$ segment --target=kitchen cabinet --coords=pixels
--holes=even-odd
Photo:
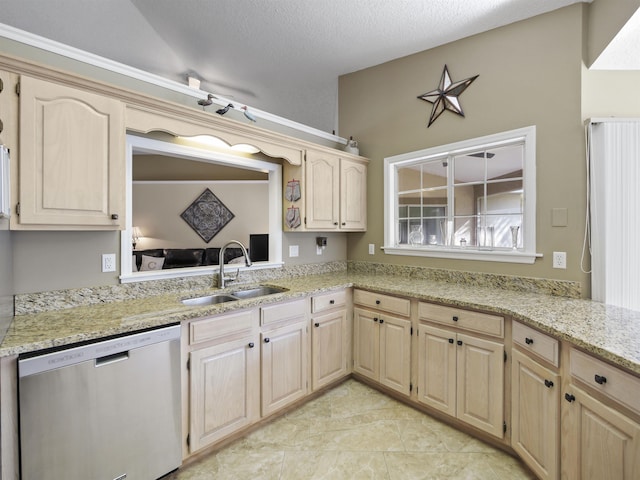
[[[124,104],[118,100],[60,84],[23,76],[20,78],[19,125],[19,169],[19,189],[13,196],[19,205],[11,227],[17,229],[117,230],[125,227],[125,141]]]
[[[560,388],[560,375],[529,356],[514,349],[512,353],[512,373],[511,396],[512,420],[511,441],[512,447],[520,457],[536,474],[541,480],[551,480],[559,478]]]
[[[504,341],[489,340],[463,330],[477,331],[498,337],[502,336],[504,319],[501,317],[420,302],[419,307],[419,317],[421,322],[418,328],[418,368],[417,397],[419,402],[441,411],[499,438],[504,437]],[[457,328],[444,329],[439,324],[457,324]],[[424,321],[436,322],[437,326]]]
[[[565,392],[562,410],[562,478],[586,480],[592,480],[605,478],[613,480],[628,480],[640,478],[640,379],[594,357],[576,349],[570,351],[570,368],[571,378]]]
[[[410,300],[359,290],[354,290],[354,303],[361,306],[354,308],[354,360],[353,371],[401,393],[408,396],[411,389],[410,365],[411,359],[411,322],[409,318],[401,318],[398,314],[408,317],[410,313]]]
[[[559,373],[559,358],[560,342],[556,339],[514,320],[512,324],[512,335],[513,345],[512,354],[511,399],[512,416],[511,445],[516,452],[538,477],[545,480],[559,478],[560,412],[561,377]]]
[[[262,416],[267,416],[306,396],[309,390],[308,382],[309,376],[309,358],[310,352],[308,328],[308,301],[305,299],[261,308],[261,321],[262,325],[261,340],[261,367],[262,399],[261,410]]]
[[[344,153],[308,149],[306,155],[306,159],[301,167],[285,166],[284,174],[286,182],[298,179],[300,187],[300,199],[292,200],[284,196],[285,231],[365,231],[367,223],[367,189],[367,162],[364,158]],[[292,208],[297,208],[301,218],[300,225],[295,227],[288,224],[287,215],[291,215]]]
[[[191,321],[188,326],[188,378],[188,411],[189,452],[193,453],[220,440],[258,420],[260,415],[260,348],[257,327],[257,310],[253,309]]]
[[[311,358],[311,386],[314,391],[346,376],[349,372],[350,347],[351,339],[349,332],[349,323],[347,319],[347,290],[342,290],[312,296],[311,303]]]

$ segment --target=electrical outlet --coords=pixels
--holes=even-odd
[[[102,254],[102,272],[115,272],[116,270],[116,254]]]
[[[566,269],[566,252],[553,252],[553,268],[562,269]]]
[[[368,244],[368,251],[369,255],[374,255],[375,253],[375,244]]]

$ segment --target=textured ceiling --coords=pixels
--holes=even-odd
[[[0,22],[79,49],[185,84],[188,73],[201,78],[201,89],[328,132],[336,128],[338,76],[424,50],[581,1],[576,0],[160,0],[0,0]]]

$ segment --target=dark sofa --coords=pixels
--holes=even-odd
[[[142,264],[142,256],[154,257],[165,259],[161,269],[183,268],[188,267],[219,265],[219,258],[220,248],[192,248],[176,249],[171,248],[167,249],[134,250],[133,253],[136,259],[136,268],[139,272]],[[227,248],[224,257],[224,264],[229,263],[229,261],[243,255],[241,248]]]

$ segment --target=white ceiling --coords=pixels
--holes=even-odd
[[[0,22],[13,27],[185,84],[188,73],[201,79],[201,89],[277,115],[329,132],[336,128],[338,80],[339,76],[582,1],[574,0],[182,0],[0,0]]]

